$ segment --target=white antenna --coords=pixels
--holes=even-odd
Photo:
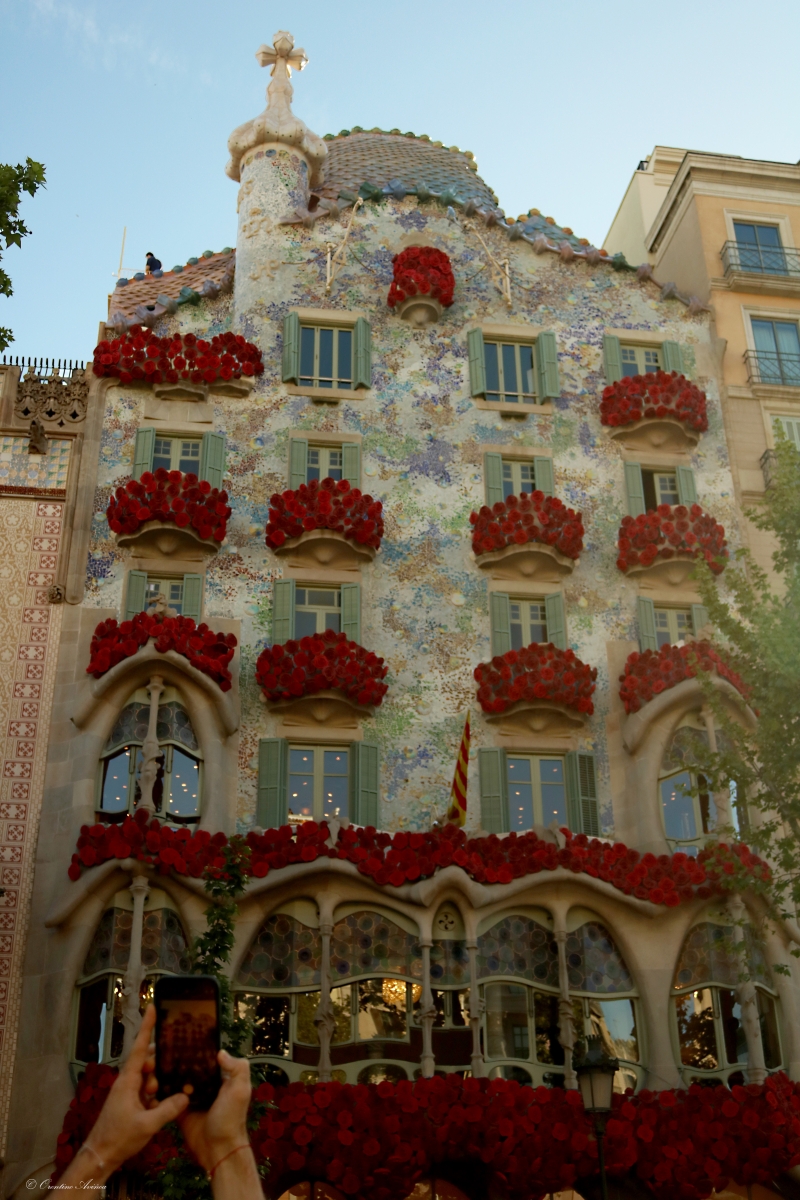
[[[132,268],[124,268],[123,264],[124,260],[124,255],[127,231],[127,227],[124,227],[123,231],[121,249],[118,271],[115,274],[115,278],[119,279],[122,276],[123,270],[132,270]]]

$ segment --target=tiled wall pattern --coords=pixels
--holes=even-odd
[[[0,777],[0,886],[5,890],[0,900],[0,1153],[4,1153],[19,1009],[21,976],[32,882],[37,829],[44,783],[49,717],[55,679],[62,609],[48,604],[48,587],[54,582],[62,525],[62,503],[0,496],[0,732],[2,771]]]
[[[29,454],[29,438],[17,436],[1,436],[0,441],[0,489],[34,489],[61,490],[66,488],[71,446],[70,439],[48,439],[48,453],[44,455]]]

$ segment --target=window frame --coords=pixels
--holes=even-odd
[[[564,819],[561,824],[569,827],[569,806],[567,793],[566,762],[563,754],[525,751],[518,752],[508,749],[506,757],[506,784],[508,795],[508,816],[509,830],[514,831],[515,827],[512,817],[512,788],[513,784],[510,774],[512,760],[527,760],[531,765],[531,780],[521,780],[522,784],[530,782],[532,795],[532,820],[529,829],[537,825],[548,826],[556,817],[546,820],[543,808],[542,780],[541,776],[542,764],[546,762],[558,762],[561,766]],[[524,832],[527,827],[521,826],[516,829],[517,833]],[[536,771],[532,768],[536,764]]]
[[[731,1062],[728,1057],[728,1052],[720,993],[727,992],[732,993],[735,1005],[739,1007],[739,1032],[743,1041],[747,1044],[745,1028],[741,1012],[741,1004],[735,987],[709,979],[697,985],[680,989],[672,989],[671,1020],[671,1033],[675,1048],[677,1066],[684,1078],[714,1079],[727,1084],[729,1077],[735,1073],[744,1073],[746,1082],[749,1065],[749,1046],[747,1060]],[[693,1065],[683,1061],[678,1010],[680,1002],[705,991],[711,992],[712,1018],[716,1048],[717,1066],[712,1068]],[[781,1011],[777,991],[760,982],[753,981],[753,985],[757,996],[767,996],[771,1002],[774,1019],[774,1027],[780,1053],[778,1066],[766,1067],[768,1074],[784,1069],[786,1051],[781,1025]],[[762,1045],[762,1051],[765,1051],[761,1022],[762,1013],[759,1007],[759,1035]]]
[[[352,392],[356,390],[354,386],[355,364],[355,336],[353,328],[345,324],[321,323],[309,320],[305,321],[300,317],[300,372],[297,386],[306,390],[310,388],[332,392],[339,391]],[[323,331],[332,333],[331,376],[322,376],[320,372],[321,344]],[[304,334],[308,331],[313,332],[313,372],[311,376],[301,374],[304,354]],[[349,378],[340,374],[339,366],[341,334],[346,334],[350,342]]]
[[[669,635],[669,642],[659,642],[659,649],[665,644],[676,645],[694,632],[691,606],[672,605],[656,603],[653,609],[656,627],[656,636],[658,640],[660,631],[658,627],[658,617],[661,612],[667,616],[667,631]],[[677,614],[683,614],[686,618],[686,632],[681,636],[676,618],[673,622],[672,617],[677,617]]]
[[[334,478],[338,481],[344,478],[344,452],[341,442],[338,446],[333,444],[313,442],[309,440],[306,467],[306,484],[311,482],[310,473],[312,469],[318,469],[317,481],[321,481],[326,478]],[[313,451],[319,455],[319,468],[312,468],[310,457]],[[331,467],[331,455],[339,455],[338,466]],[[334,470],[339,475],[333,475]]]
[[[636,376],[641,376],[663,370],[662,352],[660,344],[640,343],[620,340],[620,365],[623,377]],[[634,354],[634,364],[638,370],[629,372],[624,370],[625,362],[624,353]],[[647,364],[647,355],[655,355],[655,363]]]
[[[522,412],[540,406],[536,382],[536,339],[503,337],[484,333],[484,369],[487,375],[487,389],[484,396],[485,403],[493,408],[502,405],[512,406]],[[524,379],[524,369],[522,365],[521,351],[523,347],[530,351],[531,360],[530,371],[533,390],[529,392],[522,391],[512,392],[506,391],[503,385],[505,372],[502,350],[508,348],[513,350],[516,376],[521,383]],[[486,351],[489,346],[496,347],[498,391],[490,391],[488,384],[488,363]],[[510,399],[511,395],[517,398]]]
[[[341,631],[342,621],[341,584],[308,584],[304,582],[302,584],[298,583],[295,589],[295,640],[299,640],[303,635],[298,633],[297,626],[297,616],[299,612],[316,614],[316,628],[313,636],[321,634],[328,628],[325,622],[325,615],[329,613],[337,613],[339,622],[339,630],[334,630],[337,632]],[[313,604],[306,600],[301,605],[299,597],[301,593],[306,596],[312,592],[328,592],[335,593],[338,599],[338,605],[331,607],[318,604]]]
[[[158,455],[158,442],[170,442],[170,466],[164,469],[181,471],[185,474],[190,472],[184,470],[180,465],[183,450],[177,449],[182,445],[191,445],[197,447],[196,465],[193,472],[200,479],[200,471],[202,451],[202,436],[168,433],[156,429],[153,446],[153,460],[152,471],[157,470],[156,459]],[[190,461],[195,462],[195,458],[193,454]]]
[[[756,344],[756,338],[753,321],[761,321],[776,324],[787,324],[795,326],[798,342],[800,344],[800,312],[768,308],[763,309],[750,306],[743,309],[747,350],[745,358],[748,363],[750,354],[755,357],[759,377],[761,373],[761,367],[758,363],[758,357],[771,352],[760,350]],[[787,383],[783,378],[783,369],[780,365],[780,350],[774,353],[779,361],[779,368],[781,372],[781,379],[753,379],[748,366],[748,377],[751,387],[758,389],[765,388],[773,389],[782,388],[791,389],[792,398],[797,397],[800,390],[800,355],[798,359],[796,381]]]
[[[707,839],[714,836],[714,829],[711,824],[712,805],[716,824],[716,805],[711,790],[704,794],[708,796],[709,829],[703,830],[704,819],[702,810],[701,795],[695,794],[694,788],[699,790],[701,777],[691,769],[684,768],[666,773],[658,772],[658,800],[663,834],[673,853],[679,851],[695,856],[706,843]],[[683,792],[690,797],[697,832],[691,838],[676,838],[667,833],[666,816],[662,790],[665,784],[682,775],[688,775],[691,782],[692,792]]]
[[[172,575],[167,573],[152,575],[148,570],[145,588],[145,611],[154,604],[159,593],[150,596],[151,583],[166,584],[170,586],[180,585],[180,600],[178,606],[173,602],[173,598],[165,592],[168,607],[175,608],[179,616],[182,614],[184,597],[184,575]]]
[[[677,469],[668,467],[649,467],[642,465],[641,469],[643,489],[645,496],[645,511],[654,511],[661,504],[669,504],[671,508],[680,504]],[[670,489],[669,494],[674,496],[675,500],[667,500],[660,498],[659,480],[674,480],[674,488]],[[648,492],[652,492],[655,504],[651,506],[648,500]]]
[[[532,644],[547,644],[549,640],[548,635],[548,627],[545,597],[522,597],[509,594],[509,625],[511,632],[511,648],[517,650],[522,649]],[[543,626],[544,636],[540,639],[535,639],[529,636],[534,626],[539,624]],[[516,624],[521,630],[521,646],[514,646],[513,630]],[[540,620],[535,622],[532,618],[531,606],[537,605],[540,610]],[[519,606],[520,610],[525,610],[525,615],[520,615],[519,620],[515,620],[513,610],[514,606]]]
[[[526,490],[529,494],[536,490],[535,469],[535,463],[533,458],[523,459],[516,459],[502,455],[502,468],[504,500],[510,495],[518,497]],[[512,489],[506,496],[506,467],[510,472]],[[522,473],[523,468],[530,474],[529,486],[523,486]],[[517,491],[517,484],[520,485]]]
[[[310,821],[318,821],[327,819],[324,814],[325,764],[324,754],[328,752],[344,753],[347,757],[347,771],[344,777],[346,781],[346,798],[347,812],[339,815],[349,816],[350,803],[351,779],[353,767],[350,744],[301,742],[289,738],[286,781],[287,785],[287,804],[289,812],[288,824],[300,824]],[[291,772],[291,756],[293,751],[311,751],[314,755],[313,783],[314,789],[312,814],[308,816],[293,811],[292,806],[291,781],[293,775],[298,776],[300,772]],[[321,763],[321,770],[317,769],[317,762]],[[316,755],[320,751],[321,759]],[[332,777],[341,778],[341,774]]]

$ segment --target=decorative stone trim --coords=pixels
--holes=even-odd
[[[273,551],[276,555],[287,558],[289,566],[310,567],[327,567],[346,570],[355,570],[373,561],[377,552],[376,548],[355,542],[337,531],[322,529],[306,531],[298,537],[289,539]]]
[[[497,726],[500,733],[545,734],[556,736],[573,734],[585,728],[587,719],[585,714],[579,712],[575,709],[545,701],[528,701],[522,700],[514,703],[501,714],[485,714],[486,721]]]
[[[581,560],[571,558],[561,553],[553,547],[537,542],[531,542],[523,545],[510,545],[498,550],[476,556],[476,564],[483,570],[491,571],[492,577],[499,580],[541,582],[557,582],[571,573]]]
[[[408,297],[396,306],[395,311],[399,317],[415,328],[423,328],[434,323],[440,319],[444,310],[440,302],[431,296],[417,295]]]
[[[694,594],[698,594],[696,585],[690,576],[695,567],[697,560],[693,555],[677,554],[669,560],[659,559],[648,566],[636,566],[628,568],[626,572],[627,576],[638,581],[643,588],[648,590],[660,587],[689,590]]]
[[[337,690],[328,690],[286,701],[270,702],[262,695],[262,699],[272,713],[282,716],[284,726],[325,726],[331,728],[353,729],[358,726],[359,721],[374,717],[376,709],[372,706],[359,706]]]
[[[630,450],[671,452],[678,453],[690,451],[696,447],[699,441],[701,434],[677,419],[663,418],[646,418],[626,426],[619,426],[609,430],[609,437]]]
[[[706,703],[706,697],[701,684],[695,677],[683,681],[652,699],[637,712],[626,715],[622,725],[622,741],[629,754],[636,753],[651,729],[659,719],[670,712],[694,710]],[[756,716],[739,692],[729,681],[719,676],[713,675],[713,686],[733,715],[754,728],[757,722]]]
[[[214,556],[220,550],[220,543],[212,539],[203,539],[189,526],[182,528],[171,522],[152,520],[146,522],[133,533],[123,533],[115,535],[117,546],[122,549],[136,548],[140,552],[180,557],[188,555],[194,558],[198,552],[203,556]]]

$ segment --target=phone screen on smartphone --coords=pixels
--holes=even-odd
[[[157,979],[154,999],[156,1010],[156,1072],[159,1100],[180,1092],[189,1096],[189,1108],[207,1110],[213,1103],[221,1085],[221,1075],[217,1057],[220,1048],[219,991],[217,980],[208,976],[167,976]]]

